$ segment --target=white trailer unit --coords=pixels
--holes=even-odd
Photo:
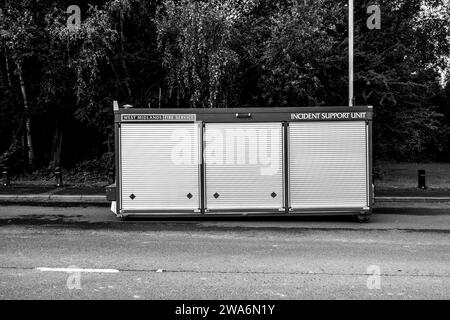
[[[305,214],[351,214],[365,220],[370,213],[373,200],[371,146],[372,110],[370,106],[356,107],[261,108],[215,109],[138,109],[132,108],[115,110],[116,156],[116,184],[107,188],[107,195],[119,217],[138,216],[187,215],[198,216],[229,214],[245,215],[250,214],[286,215]]]

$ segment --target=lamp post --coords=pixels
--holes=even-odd
[[[354,0],[349,0],[348,5],[348,25],[349,53],[349,83],[348,102],[350,107],[354,106],[353,105],[354,96],[353,89],[353,82],[354,74],[353,76],[354,52],[354,36],[353,38],[354,32],[353,12],[354,10]]]

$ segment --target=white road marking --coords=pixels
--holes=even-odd
[[[66,272],[71,273],[75,272],[96,273],[117,273],[120,271],[116,269],[102,269],[82,268],[55,268],[41,267],[35,268],[40,271],[51,272]]]

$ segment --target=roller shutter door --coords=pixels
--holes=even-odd
[[[200,208],[199,193],[199,155],[200,145],[199,134],[200,126],[195,123],[178,123],[174,124],[156,123],[149,124],[141,123],[123,123],[120,130],[121,192],[122,210],[157,210],[172,209],[196,211]]]
[[[332,122],[306,122],[290,123],[289,132],[290,207],[294,208],[362,208],[368,206],[368,187],[367,168],[368,164],[367,131],[366,123],[361,121],[336,121]]]
[[[205,190],[206,206],[209,210],[232,209],[278,209],[283,208],[283,146],[282,127],[281,123],[208,123],[205,127],[205,148],[204,152],[206,184]]]

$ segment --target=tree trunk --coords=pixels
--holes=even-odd
[[[105,46],[106,50],[110,51],[111,55],[110,56],[107,52],[106,57],[107,61],[111,68],[115,76],[117,81],[120,85],[120,89],[124,94],[128,94],[128,96],[131,96],[131,90],[128,82],[126,78],[122,81],[113,60],[114,58],[114,52],[108,49],[108,44],[103,38],[103,42]],[[122,67],[124,67],[124,63],[122,60],[121,63]],[[125,88],[125,91],[122,86],[122,84]]]
[[[4,50],[5,59],[5,63],[6,69],[7,79],[10,89],[12,89],[12,85],[10,73],[9,64],[8,53],[6,47]]]
[[[119,56],[124,73],[125,77],[124,81],[126,89],[127,89],[128,96],[131,97],[132,91],[131,93],[131,88],[129,83],[129,79],[130,79],[127,65],[123,56],[124,54],[124,47],[125,37],[123,29],[123,23],[124,19],[123,14],[121,11],[120,18],[120,38],[121,52]]]
[[[21,143],[21,151],[22,159],[26,159],[28,158],[27,153],[27,149],[26,144],[27,146],[26,137],[26,130],[25,127],[22,133],[20,141]],[[23,162],[26,164],[26,161]]]
[[[50,169],[54,169],[55,167],[59,167],[61,164],[61,158],[62,146],[63,134],[61,126],[60,121],[57,119],[55,123],[55,128],[52,145],[52,149],[51,158],[48,167]]]
[[[123,83],[118,72],[116,67],[115,66],[114,62],[113,62],[111,57],[107,54],[106,57],[107,61],[111,68],[115,76],[116,80],[119,85],[120,91],[126,94],[126,93],[123,88]]]
[[[21,146],[21,138],[20,133],[21,135],[22,123],[12,135],[11,142],[7,150],[4,151],[0,156],[0,165],[9,165],[9,162],[12,161],[16,153],[23,150]]]
[[[124,71],[125,76],[124,81],[125,86],[129,97],[131,97],[131,88],[129,82],[129,74],[128,69],[122,54],[120,54],[120,59],[122,67]]]
[[[17,66],[20,84],[23,100],[24,105],[25,121],[25,128],[26,140],[28,152],[28,161],[29,169],[32,170],[34,169],[34,159],[35,161],[33,143],[31,131],[31,116],[28,102],[27,97],[27,93],[24,80],[23,73],[22,64],[18,61]]]

